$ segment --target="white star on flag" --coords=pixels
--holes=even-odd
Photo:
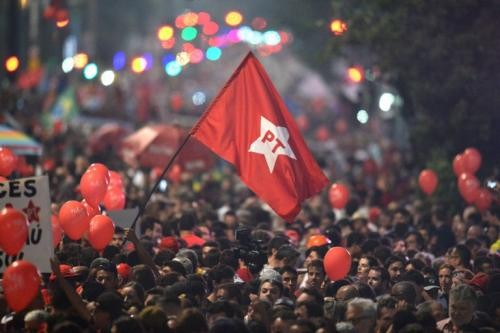
[[[265,155],[264,156],[271,174],[273,172],[276,161],[279,155],[285,155],[296,160],[296,156],[288,143],[289,133],[286,127],[277,126],[261,115],[260,135],[250,146],[249,152],[252,152]]]

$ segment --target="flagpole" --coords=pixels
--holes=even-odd
[[[191,130],[172,156],[156,182],[152,189],[148,194],[146,198],[143,202],[139,207],[139,210],[134,220],[130,229],[134,230],[137,222],[140,217],[144,211],[147,204],[158,187],[161,181],[165,175],[172,165],[178,155],[184,146],[185,146],[192,135]]]

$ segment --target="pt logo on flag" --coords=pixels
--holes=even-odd
[[[286,127],[277,126],[261,115],[260,130],[260,135],[250,146],[249,152],[263,154],[271,174],[273,172],[278,155],[285,155],[296,160],[296,157],[288,142],[289,137],[289,133]]]

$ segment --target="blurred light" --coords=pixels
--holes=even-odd
[[[213,35],[217,33],[219,29],[219,25],[216,22],[210,21],[203,27],[203,33],[206,35]]]
[[[251,24],[254,29],[261,30],[265,29],[267,25],[267,21],[263,18],[261,17],[257,17],[253,19]]]
[[[184,51],[180,52],[176,55],[176,62],[182,66],[184,66],[188,64],[190,60],[190,57],[188,53]]]
[[[183,29],[181,33],[181,38],[186,41],[190,41],[195,39],[197,36],[198,32],[196,28],[192,27],[187,27]]]
[[[339,19],[334,19],[336,20],[332,20],[330,24],[330,30],[336,35],[342,35],[346,30],[347,32],[347,24],[343,21]]]
[[[197,106],[203,105],[206,101],[206,96],[203,92],[199,91],[195,93],[194,93],[192,97],[193,104]]]
[[[190,54],[190,62],[196,64],[201,62],[204,58],[204,54],[202,50],[198,49],[194,49]]]
[[[176,17],[175,22],[175,26],[180,29],[181,29],[185,27],[184,23],[184,19],[183,15],[180,15]]]
[[[75,63],[73,57],[68,57],[64,59],[61,66],[64,73],[68,73],[73,70]]]
[[[104,86],[109,86],[114,82],[115,78],[115,73],[111,70],[107,70],[102,73],[100,78],[101,82]]]
[[[84,74],[85,79],[90,80],[94,79],[97,76],[98,72],[98,68],[96,64],[94,63],[90,63],[86,65],[83,71],[83,76]]]
[[[56,25],[58,28],[62,28],[66,27],[69,23],[69,19],[65,19],[67,20],[60,20],[56,21]]]
[[[170,76],[176,76],[180,74],[182,70],[182,66],[178,63],[175,61],[170,61],[165,67],[165,72]]]
[[[175,38],[172,38],[166,41],[162,41],[161,44],[162,48],[166,49],[170,49],[174,47],[175,46],[176,40]]]
[[[22,9],[26,9],[27,5],[28,7],[29,0],[19,0],[19,4],[21,8]]]
[[[150,53],[144,53],[143,56],[146,62],[146,65],[145,70],[150,70],[152,68],[154,60],[153,57],[154,56]]]
[[[113,65],[114,69],[118,71],[123,69],[126,65],[126,56],[125,52],[121,51],[118,51],[113,57]]]
[[[263,35],[262,33],[257,31],[253,31],[253,32],[250,37],[248,41],[250,44],[257,45],[261,44],[263,41]]]
[[[206,12],[199,12],[198,15],[198,24],[203,25],[207,24],[210,20],[211,19],[210,14],[209,14]]]
[[[206,58],[211,61],[215,61],[219,59],[220,59],[222,52],[220,48],[216,47],[209,47],[206,51]]]
[[[389,93],[384,93],[380,96],[379,103],[379,107],[382,111],[387,112],[390,110],[395,100],[395,96],[393,94]]]
[[[363,72],[362,68],[358,67],[349,67],[347,73],[348,77],[352,82],[359,83],[364,79]]]
[[[243,26],[238,29],[238,36],[240,39],[241,40],[245,41],[249,41],[253,33],[253,31],[250,27],[246,26]]]
[[[266,31],[263,35],[264,40],[265,44],[270,45],[272,46],[277,45],[281,42],[281,38],[278,32],[271,30],[270,31]]]
[[[87,64],[88,62],[88,58],[87,54],[83,53],[79,53],[74,56],[74,66],[76,69],[80,69],[84,68]]]
[[[289,33],[284,31],[280,31],[279,33],[280,35],[281,41],[284,45],[285,44],[289,43],[293,41],[293,36]]]
[[[162,58],[162,65],[165,66],[170,62],[175,60],[175,56],[172,54],[171,53],[164,55]]]
[[[226,24],[230,26],[235,26],[239,25],[243,21],[243,17],[242,14],[236,11],[231,11],[226,14],[225,19]]]
[[[356,117],[359,122],[363,124],[365,124],[367,123],[369,119],[369,115],[367,111],[362,109],[358,111]]]
[[[195,48],[193,44],[189,43],[184,43],[182,46],[182,50],[188,52],[188,53],[192,52]]]
[[[227,41],[234,44],[240,42],[241,40],[238,35],[238,31],[237,29],[233,29],[227,33],[226,37]]]
[[[159,28],[158,31],[157,35],[159,40],[162,41],[166,41],[172,38],[174,34],[174,28],[168,25],[164,25]]]
[[[193,12],[189,12],[184,14],[183,19],[184,26],[193,26],[197,24],[198,22],[198,14],[197,14]]]
[[[19,68],[20,62],[17,56],[12,56],[8,58],[7,58],[5,62],[5,67],[7,71],[8,72],[12,72],[16,71]]]
[[[131,64],[131,68],[134,73],[141,73],[146,69],[147,63],[146,59],[145,59],[142,57],[137,57],[133,59]]]

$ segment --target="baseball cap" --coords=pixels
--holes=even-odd
[[[90,269],[103,270],[112,273],[117,276],[118,272],[116,266],[107,259],[105,258],[100,257],[95,259],[91,262]]]
[[[60,264],[59,267],[60,270],[63,277],[63,278],[68,279],[74,278],[80,275],[76,272],[74,270],[72,266],[65,264]],[[54,281],[56,278],[55,274],[53,273],[52,272],[49,278],[50,281]]]
[[[175,261],[181,263],[185,270],[187,274],[192,274],[193,272],[193,266],[190,260],[186,257],[176,257],[171,261]]]

